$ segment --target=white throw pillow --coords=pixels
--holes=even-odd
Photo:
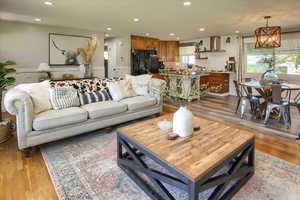
[[[132,88],[132,86],[131,81],[124,80],[120,80],[122,81],[110,82],[108,84],[108,88],[111,95],[114,101],[120,101],[120,100],[125,98],[130,97],[136,96],[136,94]]]
[[[55,110],[63,109],[73,107],[77,107],[80,105],[78,96],[77,95],[77,90],[72,86],[66,86],[64,87],[54,87],[49,89],[50,93],[50,98],[52,105]]]
[[[126,80],[131,80],[133,89],[137,95],[146,96],[150,95],[149,94],[148,87],[149,82],[151,79],[152,75],[145,74],[145,75],[134,76],[127,74],[125,76]]]
[[[21,84],[17,86],[16,87],[16,88],[25,92],[29,94],[30,95],[33,102],[34,110],[35,114],[52,109],[52,106],[50,101],[49,90],[50,86],[49,81],[44,81],[40,83]]]

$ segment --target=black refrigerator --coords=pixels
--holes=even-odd
[[[133,75],[137,75],[153,73],[159,73],[159,69],[163,68],[163,64],[159,59],[157,55],[157,50],[153,49],[154,50],[132,50],[131,55],[131,74]]]

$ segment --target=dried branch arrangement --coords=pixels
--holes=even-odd
[[[82,48],[78,48],[77,50],[80,54],[83,59],[84,64],[91,64],[93,56],[94,56],[96,50],[99,45],[99,40],[95,37],[91,38],[93,39],[88,39],[84,47]]]

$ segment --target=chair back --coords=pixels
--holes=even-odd
[[[272,88],[272,103],[277,104],[281,104],[282,101],[281,92],[282,94],[281,85],[277,84],[275,84],[271,86]]]
[[[287,87],[286,89],[287,86],[283,86],[279,84],[274,84],[276,85],[272,85],[272,103],[277,104],[281,104],[282,102],[283,101],[288,102],[290,105],[291,93],[291,89],[290,91]]]
[[[253,91],[251,87],[246,87],[246,91],[247,95],[252,95]],[[254,79],[250,78],[245,78],[245,80],[244,78],[245,82],[250,82]]]
[[[236,93],[238,97],[242,97],[242,93],[240,89],[239,84],[236,80],[233,80],[234,85],[236,90]]]

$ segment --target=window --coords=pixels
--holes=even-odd
[[[195,64],[195,56],[181,56],[181,63],[185,66],[188,64]]]
[[[274,49],[255,49],[254,38],[244,38],[244,49],[245,61],[246,73],[264,73],[268,67],[268,64],[263,62],[265,59],[275,57],[275,71],[279,74],[283,74],[300,75],[300,33],[295,34],[289,34],[283,35],[282,40],[281,47]]]

